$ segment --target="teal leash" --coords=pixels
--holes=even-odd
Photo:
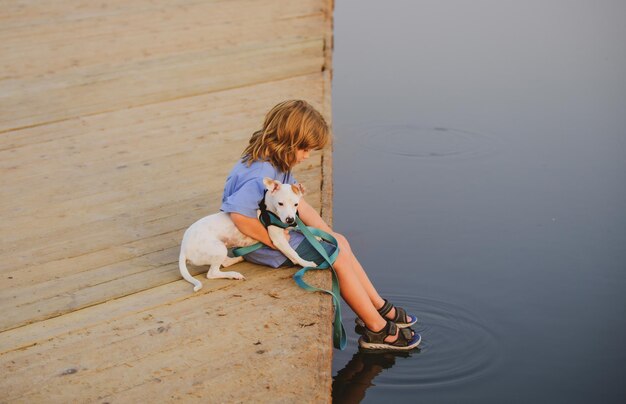
[[[333,265],[339,253],[338,241],[331,235],[319,229],[307,226],[301,221],[299,217],[296,217],[298,228],[307,240],[325,260],[317,267],[302,267],[293,277],[297,284],[302,288],[308,291],[318,291],[330,294],[333,300],[334,311],[333,332],[333,343],[334,347],[344,351],[347,343],[346,333],[342,323],[339,282],[335,271]],[[320,270],[330,268],[332,277],[332,291],[311,286],[303,280],[304,274],[308,271],[314,269]],[[319,237],[335,246],[335,250],[330,257],[315,236]]]
[[[319,229],[306,226],[296,215],[297,230],[301,232],[313,247],[325,260],[318,267],[302,267],[293,277],[296,283],[302,288],[308,291],[318,291],[330,294],[332,298],[334,310],[333,333],[333,343],[334,347],[344,351],[347,342],[346,333],[342,323],[339,282],[335,271],[333,265],[339,253],[338,241],[330,234]],[[330,269],[332,277],[332,290],[321,289],[310,285],[305,282],[303,278],[306,272],[310,270],[320,270],[323,269]],[[237,257],[242,256],[257,250],[264,245],[260,242],[247,247],[240,247],[232,250],[232,254]],[[274,225],[284,228],[288,227],[272,214],[267,225],[263,219],[263,224],[267,226]],[[316,237],[316,236],[336,247],[334,252],[329,256],[326,251]]]

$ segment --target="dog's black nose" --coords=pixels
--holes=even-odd
[[[289,224],[293,224],[295,220],[294,219],[293,217],[287,217],[286,219],[286,223]]]

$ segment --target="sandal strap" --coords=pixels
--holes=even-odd
[[[390,303],[387,299],[383,299],[385,303],[384,304],[378,311],[381,316],[384,317],[394,308],[393,304]]]
[[[394,335],[396,334],[398,329],[397,325],[393,322],[389,321],[387,321],[387,334],[385,337],[389,336],[390,335]]]
[[[405,324],[410,322],[406,310],[400,307],[395,306],[386,299],[383,299],[385,303],[378,311],[381,316],[387,319],[386,316],[394,307],[396,311],[395,317],[391,321],[396,323]]]
[[[398,336],[397,340],[394,342],[389,345],[391,345],[400,347],[404,347],[408,346],[412,339],[413,338],[411,329],[407,328],[401,328],[403,329],[399,329]]]
[[[396,307],[396,315],[394,320],[393,321],[397,323],[408,323],[408,317],[406,312],[403,308],[399,307]]]
[[[408,345],[409,343],[413,338],[412,332],[410,328],[404,328],[400,329],[400,332],[405,341],[404,346]]]
[[[384,339],[391,335],[395,335],[397,331],[397,327],[396,324],[388,320],[385,327],[379,331],[373,331],[366,327],[365,328],[364,335],[367,339],[368,342],[373,343],[385,343]]]
[[[371,330],[366,327],[365,330],[364,335],[370,343],[386,344],[401,347],[405,347],[409,345],[413,337],[411,328],[398,328],[396,324],[391,321],[387,321],[387,325],[381,330],[377,332]],[[397,335],[397,339],[392,343],[383,341],[389,336]]]

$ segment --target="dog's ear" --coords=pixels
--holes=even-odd
[[[303,185],[299,183],[291,186],[292,187],[292,191],[296,194],[298,194],[301,196],[305,194],[305,189]]]
[[[263,180],[264,186],[265,184],[266,189],[272,193],[276,192],[280,187],[281,183],[272,179],[266,176]]]

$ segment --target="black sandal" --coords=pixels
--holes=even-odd
[[[386,320],[392,321],[400,328],[404,328],[409,327],[417,323],[417,317],[409,316],[404,309],[400,307],[396,307],[387,300],[388,299],[383,299],[385,303],[378,311],[381,316]],[[395,307],[396,309],[396,313],[395,318],[391,319],[384,317]],[[365,327],[364,323],[361,319],[357,317],[355,321],[357,325],[361,327]]]
[[[412,334],[412,330],[408,328],[399,328],[393,321],[387,321],[386,326],[381,330],[377,332],[371,330],[366,327],[363,335],[358,342],[361,348],[369,350],[384,350],[407,351],[415,348],[421,343],[421,337],[418,333]],[[385,342],[385,337],[397,335],[397,339],[393,342]]]

